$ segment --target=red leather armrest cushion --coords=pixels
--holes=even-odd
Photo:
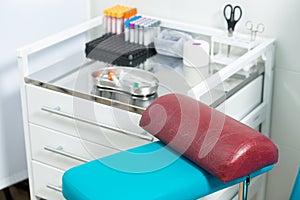
[[[178,94],[170,94],[157,98],[144,112],[140,121],[140,126],[180,153],[224,182],[226,182],[248,175],[252,172],[269,165],[276,163],[278,160],[278,152],[277,148],[271,140],[255,130],[208,106],[196,100],[186,96]]]

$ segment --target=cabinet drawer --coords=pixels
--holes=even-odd
[[[31,123],[46,127],[52,129],[93,142],[107,146],[109,146],[123,150],[149,143],[154,138],[146,133],[143,129],[138,126],[140,115],[101,104],[57,92],[47,89],[40,88],[32,85],[27,85],[28,117]]]
[[[27,95],[28,116],[29,122],[40,125],[67,133],[76,136],[76,126],[75,121],[65,118],[43,111],[42,108],[46,106],[47,107],[55,109],[62,109],[67,112],[73,115],[73,101],[71,96],[66,95],[44,89],[29,85],[26,85]]]
[[[266,117],[266,104],[264,103],[262,103],[254,109],[254,110],[241,120],[241,122],[245,124],[250,127],[254,128],[259,126],[259,125],[265,121]]]
[[[38,162],[32,161],[33,177],[34,195],[40,198],[51,200],[63,200],[64,198],[61,191],[62,180],[62,176],[64,172],[64,171],[55,168]]]
[[[38,161],[45,163],[63,170],[66,170],[72,167],[94,159],[100,158],[105,156],[119,152],[118,150],[110,148],[83,140],[45,128],[35,125],[30,124],[31,147],[32,159]]]
[[[224,113],[237,120],[241,120],[243,118],[249,113],[257,106],[261,103],[262,97],[263,78],[262,75],[257,78],[245,86],[232,96],[223,103],[219,105],[216,109]]]

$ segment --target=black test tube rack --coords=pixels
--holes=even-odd
[[[134,67],[144,62],[149,58],[156,54],[155,48],[153,43],[148,46],[141,45],[127,42],[124,41],[124,34],[117,34],[107,33],[100,37],[87,43],[86,44],[85,52],[87,57],[92,59],[97,60],[119,66],[123,66]]]

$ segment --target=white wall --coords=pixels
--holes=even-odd
[[[274,200],[288,199],[298,167],[300,164],[300,82],[300,64],[298,57],[300,58],[300,54],[298,50],[300,46],[300,27],[299,23],[300,17],[300,0],[253,0],[249,1],[243,0],[233,0],[229,3],[241,5],[243,12],[242,20],[237,25],[236,31],[247,32],[244,25],[247,20],[255,22],[263,22],[266,28],[264,35],[275,37],[277,40],[277,49],[275,75],[274,100],[273,108],[272,127],[271,133],[274,141],[278,144],[280,156],[279,164],[276,167],[270,174],[268,184],[267,199]],[[180,21],[202,25],[212,26],[225,29],[225,21],[223,18],[222,10],[225,4],[230,1],[220,0],[141,0],[113,0],[107,1],[91,0],[92,16],[101,15],[104,8],[118,4],[129,5],[137,7],[140,12],[145,14],[174,19]]]
[[[26,178],[27,174],[22,119],[19,83],[19,77],[16,54],[16,49],[50,35],[81,22],[87,18],[88,4],[88,0],[76,0],[76,3],[72,0],[45,0],[41,1],[31,0],[1,0],[0,13],[0,36],[1,40],[0,51],[1,52],[0,59],[0,189],[8,186]]]

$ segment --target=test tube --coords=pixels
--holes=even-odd
[[[116,18],[116,32],[117,34],[121,34],[123,31],[124,23],[124,19],[121,15],[120,13]]]
[[[139,44],[142,45],[143,45],[144,39],[144,28],[143,24],[146,19],[145,17],[141,23],[140,23],[138,28],[139,36]]]
[[[107,28],[108,30],[107,26],[108,22],[107,23],[108,19],[108,11],[106,8],[103,12],[102,26],[105,33],[107,33]]]
[[[144,45],[147,46],[152,42],[153,38],[153,21],[154,23],[153,19],[149,19],[149,21],[148,19],[144,27]]]
[[[150,30],[149,24],[144,24],[144,43],[142,43],[146,46],[148,46],[150,43],[150,32],[149,28]]]
[[[126,42],[129,41],[129,31],[130,27],[129,29],[130,24],[130,20],[127,20],[124,25],[124,39]]]
[[[152,35],[153,33],[152,37],[152,41],[153,43],[156,36],[157,38],[157,36],[160,31],[160,21],[159,20],[155,20],[153,23],[153,31]]]
[[[131,21],[130,24],[130,41],[131,43],[135,43],[136,37],[136,32],[135,34],[136,30],[135,32],[136,27],[135,24],[141,17],[140,15],[139,17],[133,18],[135,19]]]
[[[106,32],[107,34],[107,15],[103,15],[102,22],[102,26],[105,34]]]
[[[112,13],[111,24],[111,31],[114,35],[116,32],[116,13]]]
[[[134,22],[134,43],[138,43],[138,24],[139,24],[138,20]]]
[[[143,26],[140,25],[139,28],[139,43],[137,44],[143,45],[144,37],[144,32],[143,28],[144,30]]]
[[[157,36],[158,32],[158,28],[160,24],[160,22],[158,20],[154,19],[150,22],[149,26],[151,27],[150,32],[150,43],[154,42],[154,38]]]
[[[144,38],[147,36],[147,30],[146,25],[150,19],[149,18],[145,18],[141,24],[140,23],[139,38],[139,44],[144,45],[145,45],[145,40],[148,40]]]
[[[112,22],[112,17],[109,15],[112,13],[108,12],[107,19],[107,33],[113,32],[112,31],[111,27],[113,26],[111,26]]]
[[[141,45],[143,45],[144,41],[144,26],[143,24],[150,19],[146,18],[143,18],[143,19],[139,24],[138,28],[139,42],[137,42]]]
[[[125,22],[125,31],[124,29],[125,35],[125,41],[130,41],[130,31],[131,33],[130,28],[130,23],[131,23],[141,18],[141,16],[135,16]]]
[[[129,35],[129,39],[130,43],[134,43],[135,36],[134,33],[134,29],[135,27],[133,22],[131,22],[129,27],[130,29]]]
[[[134,29],[134,43],[138,44],[139,42],[139,33],[140,25],[143,21],[145,18],[141,18],[137,20],[134,22],[135,27],[134,25],[135,28]]]

